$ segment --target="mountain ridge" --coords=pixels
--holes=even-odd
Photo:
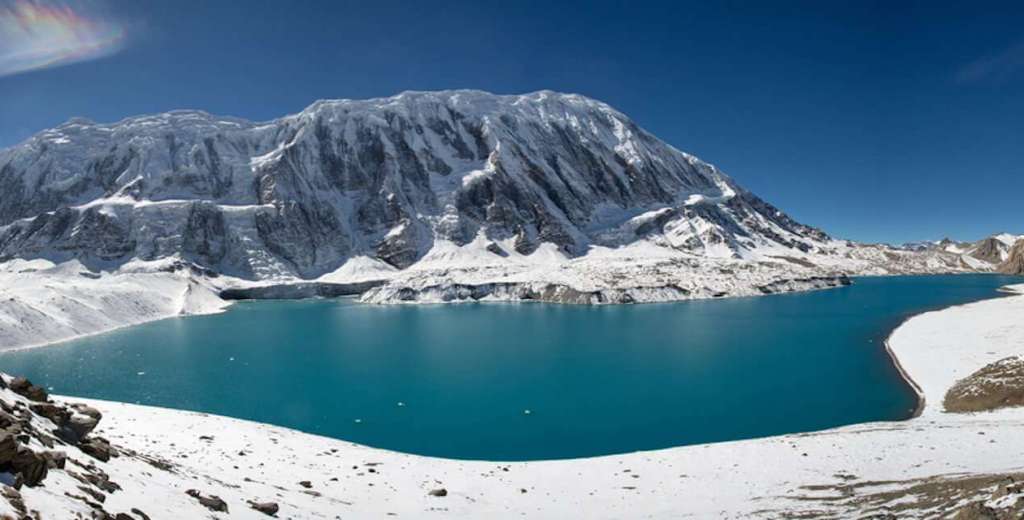
[[[849,274],[993,270],[990,262],[947,251],[912,252],[833,239],[822,230],[801,223],[749,191],[719,169],[658,139],[610,105],[578,95],[543,91],[520,95],[495,95],[476,90],[414,91],[368,100],[318,100],[300,112],[260,123],[192,110],[137,116],[104,125],[77,118],[0,152],[0,252],[0,259],[76,261],[91,269],[113,270],[174,260],[246,284],[286,280],[403,278],[369,297],[392,299],[429,288],[441,298],[457,298],[467,284],[503,288],[504,298],[558,292],[612,291],[610,299],[670,299],[808,288],[837,284]],[[471,289],[470,298],[495,296]]]
[[[354,250],[367,253],[366,242],[382,241],[375,252],[396,268],[408,267],[424,251],[409,248],[437,233],[465,245],[484,223],[489,236],[516,236],[519,252],[532,252],[540,241],[556,242],[569,256],[580,256],[589,244],[616,240],[592,231],[615,231],[600,221],[613,216],[602,204],[635,211],[656,206],[661,210],[731,202],[745,212],[758,214],[794,235],[823,241],[824,233],[796,223],[713,167],[660,141],[605,104],[579,96],[542,91],[520,96],[494,96],[476,90],[432,93],[412,92],[369,100],[320,100],[299,113],[258,124],[192,110],[132,117],[110,124],[87,123],[76,119],[0,153],[0,181],[9,193],[28,195],[0,203],[0,226],[70,206],[88,211],[101,203],[112,207],[131,199],[156,203],[184,199],[234,206],[276,205],[279,215],[290,200],[314,206],[326,186],[301,187],[302,181],[323,181],[344,199],[346,191],[365,190],[371,201],[355,210],[376,212],[384,228],[371,230],[345,245],[335,244],[339,258]],[[333,200],[334,208],[311,208],[323,222],[338,217],[336,207],[352,201]],[[806,249],[813,246],[775,232],[767,238]],[[249,187],[234,184],[247,162],[254,181]],[[200,206],[188,218],[195,220],[217,218]],[[0,249],[10,257],[13,237],[0,238]],[[414,214],[434,217],[429,234]],[[437,182],[455,173],[462,185]],[[505,223],[495,210],[518,212]],[[269,223],[258,232],[264,240],[274,232]],[[281,250],[280,254],[295,263],[297,252]],[[233,162],[231,174],[222,174],[222,162]],[[295,161],[319,161],[293,171]],[[454,207],[456,222],[440,222]],[[393,208],[384,207],[394,197],[405,198]],[[301,276],[316,274],[317,269],[298,269]],[[148,180],[179,186],[146,186]],[[290,190],[275,190],[285,182],[291,182]],[[105,251],[99,256],[112,257],[119,251]],[[394,172],[383,171],[395,161]]]

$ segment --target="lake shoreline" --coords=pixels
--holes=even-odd
[[[156,518],[206,515],[204,508],[181,490],[191,488],[221,497],[231,506],[229,518],[260,518],[247,514],[246,500],[273,496],[288,517],[314,517],[345,512],[361,517],[418,516],[442,506],[450,518],[511,517],[529,509],[538,518],[643,516],[668,519],[680,516],[772,518],[803,515],[850,516],[870,511],[910,517],[950,515],[974,500],[987,500],[1003,476],[1023,469],[1009,455],[1024,446],[1024,408],[977,414],[942,414],[929,407],[925,415],[906,421],[861,424],[817,432],[574,460],[509,463],[460,461],[398,454],[256,423],[203,414],[99,401],[88,401],[105,413],[98,432],[131,451],[99,466],[125,489],[108,495],[106,507],[116,510],[137,507]],[[890,338],[890,349],[930,396],[956,378],[947,372],[952,365],[971,371],[1011,350],[1024,338],[1024,326],[1017,318],[1024,309],[1024,296],[981,301],[920,314],[904,322]],[[61,492],[74,487],[53,473],[45,488],[22,489],[25,502],[50,517],[65,517],[80,506]],[[921,481],[950,488],[950,496],[932,495],[923,503],[900,501],[901,494],[921,493]],[[173,472],[161,471],[136,460],[132,452],[165,460]],[[1013,328],[997,345],[980,331]],[[986,479],[965,493],[956,492],[962,478]],[[948,347],[932,350],[933,338],[943,338]],[[979,429],[985,431],[988,442],[977,442]],[[315,494],[297,483],[308,480]],[[263,462],[275,469],[267,474]]]
[[[48,385],[54,385],[56,391],[63,394],[82,395],[116,401],[136,402],[139,396],[146,396],[143,402],[178,409],[196,410],[209,413],[225,414],[404,452],[471,460],[557,460],[568,458],[599,456],[636,450],[665,449],[684,445],[700,445],[713,442],[729,442],[733,440],[764,437],[792,432],[816,432],[845,425],[871,421],[897,421],[909,418],[911,410],[921,410],[920,394],[908,385],[905,372],[896,367],[891,349],[886,356],[878,356],[879,344],[888,339],[885,335],[875,336],[874,330],[880,322],[887,329],[886,313],[901,312],[900,309],[913,309],[911,312],[926,312],[935,306],[942,306],[941,301],[955,301],[967,302],[989,297],[997,284],[1004,283],[1005,279],[992,280],[986,277],[974,277],[973,280],[958,277],[937,278],[934,281],[919,277],[904,277],[904,279],[888,281],[891,277],[882,277],[863,281],[850,290],[794,293],[778,299],[749,298],[708,301],[707,303],[693,302],[693,305],[644,307],[628,310],[628,307],[612,310],[611,306],[532,306],[517,310],[504,304],[465,308],[440,305],[418,310],[402,306],[366,306],[345,297],[346,301],[337,303],[345,310],[325,299],[320,303],[310,300],[310,304],[295,305],[296,302],[255,302],[238,308],[232,315],[235,318],[191,318],[179,323],[152,324],[136,330],[152,332],[120,332],[108,339],[93,339],[75,348],[80,350],[64,350],[63,348],[54,354],[33,355],[29,352],[8,359],[8,370],[26,375]],[[496,319],[507,321],[510,317],[554,316],[560,317],[555,322],[573,328],[576,320],[617,320],[606,325],[631,337],[635,333],[637,338],[643,338],[645,333],[622,327],[630,323],[643,323],[643,331],[660,330],[665,340],[677,346],[663,352],[660,349],[651,350],[652,355],[669,356],[657,365],[663,370],[665,363],[681,354],[673,354],[672,351],[702,356],[699,344],[709,348],[719,343],[709,343],[715,336],[725,338],[735,337],[735,332],[723,336],[721,331],[712,336],[693,336],[700,329],[693,328],[698,323],[718,323],[718,320],[745,319],[782,312],[784,316],[798,316],[805,309],[827,313],[820,316],[831,316],[827,321],[815,319],[817,330],[824,326],[827,330],[843,331],[843,338],[851,338],[835,343],[835,352],[866,352],[857,355],[850,366],[864,367],[849,374],[867,374],[871,370],[877,375],[869,376],[847,376],[835,373],[830,366],[847,366],[847,362],[834,361],[836,354],[828,354],[824,364],[817,360],[815,373],[826,374],[824,392],[816,392],[815,399],[794,398],[790,400],[785,392],[774,399],[792,405],[783,405],[781,409],[789,409],[787,417],[802,417],[792,407],[810,407],[809,409],[835,408],[837,406],[848,410],[842,414],[827,412],[792,421],[777,421],[767,416],[764,421],[753,422],[760,425],[755,431],[735,431],[732,435],[717,435],[715,428],[729,428],[729,426],[713,427],[721,421],[718,405],[702,412],[707,417],[717,417],[704,428],[689,428],[686,418],[690,415],[673,413],[674,406],[659,406],[634,418],[633,413],[622,413],[615,404],[611,407],[601,406],[599,411],[588,412],[587,419],[560,418],[562,414],[551,415],[551,410],[560,407],[558,399],[548,403],[539,396],[512,390],[516,385],[506,385],[518,404],[503,398],[488,404],[478,411],[477,403],[456,402],[452,410],[462,410],[456,414],[457,417],[447,418],[440,410],[431,411],[431,402],[417,402],[400,413],[394,408],[394,401],[409,401],[412,395],[434,395],[437,392],[455,392],[456,395],[465,394],[467,389],[400,389],[405,387],[387,386],[389,397],[341,408],[313,397],[309,404],[325,416],[336,417],[326,422],[321,420],[313,424],[262,413],[257,414],[242,404],[234,408],[239,392],[230,389],[222,393],[216,404],[199,405],[203,402],[202,394],[216,390],[199,384],[194,391],[191,386],[183,392],[175,391],[181,397],[169,400],[161,396],[169,383],[168,374],[191,372],[191,378],[208,379],[200,375],[210,370],[228,370],[241,388],[253,383],[249,374],[261,371],[256,366],[248,367],[249,362],[270,358],[277,349],[273,346],[290,341],[286,337],[271,339],[271,345],[261,346],[262,338],[249,338],[244,330],[262,330],[266,326],[278,331],[275,315],[291,324],[293,319],[311,320],[317,323],[316,328],[339,326],[339,330],[350,330],[352,327],[368,327],[375,331],[382,330],[375,323],[380,318],[405,331],[407,327],[396,325],[394,320],[400,316],[417,317],[417,320],[407,324],[421,336],[433,337],[442,330],[455,330],[460,323],[483,325],[489,332],[499,329],[492,329],[486,316],[494,315]],[[537,454],[501,450],[503,454],[490,454],[481,449],[479,452],[447,449],[425,445],[426,441],[416,444],[396,443],[372,433],[383,424],[381,421],[401,421],[400,424],[428,424],[432,422],[459,424],[463,417],[488,416],[488,414],[499,414],[510,404],[513,416],[524,408],[533,408],[534,419],[528,423],[540,427],[553,420],[569,421],[569,424],[601,424],[604,419],[589,416],[597,413],[602,417],[621,417],[625,424],[643,424],[646,419],[668,414],[675,418],[666,418],[666,427],[634,438],[635,440],[623,443],[623,446],[597,446],[592,448],[578,448],[559,451],[557,443]],[[808,329],[801,336],[790,337],[773,326],[770,329],[754,326],[754,337],[743,336],[727,339],[723,349],[711,348],[719,353],[714,359],[722,357],[733,360],[761,359],[763,356],[751,357],[738,352],[735,355],[727,353],[737,349],[728,345],[764,345],[766,348],[754,349],[769,356],[786,359],[805,349],[785,345],[814,345],[821,334]],[[181,331],[195,330],[199,336],[187,336],[196,340],[208,337],[212,330],[224,330],[226,343],[214,349],[200,349],[212,353],[212,357],[197,352],[202,357],[183,356],[204,369],[202,371],[191,371],[187,366],[161,371],[149,359],[153,357],[146,352],[185,352],[188,344],[168,343],[165,345],[160,338],[174,338]],[[321,348],[310,345],[304,350],[303,358],[334,360],[342,366],[376,367],[377,361],[352,359],[342,361],[341,352],[321,352]],[[855,316],[847,316],[844,309],[852,305],[851,310],[871,303],[896,290],[896,294],[907,294],[856,319],[864,325],[845,326]],[[738,368],[738,364],[731,362],[721,368],[716,360],[712,371],[722,377],[753,377],[738,374],[751,374],[755,367]],[[857,400],[862,404],[851,407],[844,406],[850,393],[842,389],[870,383],[874,391],[860,396]],[[73,368],[82,375],[65,380],[62,371],[69,369],[62,359],[93,359],[91,363]],[[531,366],[548,367],[552,361],[536,358],[528,350],[515,356],[522,359],[528,374]],[[486,360],[471,361],[485,352],[474,348],[468,358],[465,353],[457,355],[463,362],[471,362],[481,369],[473,372],[490,373]],[[359,348],[360,343],[353,343],[343,335],[332,341],[342,341],[353,346],[345,352],[379,351],[381,345]],[[552,352],[553,359],[568,359],[563,356],[570,353],[557,354],[561,350],[545,343],[537,343],[536,348],[543,352]],[[376,384],[368,381],[360,383],[362,376],[343,376],[344,371],[330,377],[340,377],[349,382],[335,388],[346,389],[345,384]],[[100,378],[103,382],[92,382],[89,364],[104,367],[103,372],[109,375]],[[118,371],[131,375],[148,371],[146,377],[135,377],[123,381],[108,377]],[[266,395],[267,409],[276,409],[284,404],[279,396]],[[648,385],[628,385],[634,390],[612,391],[613,396],[629,395],[630,391],[644,393]],[[366,374],[375,381],[384,381],[389,376],[374,369]],[[673,329],[662,327],[665,318],[684,330],[666,336]],[[752,378],[754,389],[771,383],[771,378]],[[388,357],[407,358],[408,354],[401,354],[403,349],[388,348]],[[621,360],[611,365],[637,366],[636,363],[644,358],[641,356],[635,360]],[[317,372],[305,374],[313,381],[332,381]],[[421,329],[423,323],[435,322],[439,317],[446,320],[443,324],[435,323],[435,329]],[[594,351],[594,359],[608,359],[609,353],[600,348]],[[460,352],[453,346],[436,345],[437,352]],[[463,338],[455,341],[475,343],[485,340],[473,337],[454,336]],[[426,438],[458,438],[439,432],[428,435]],[[823,355],[827,351],[813,348],[805,353],[811,356]],[[160,355],[159,364],[166,367],[168,361],[176,358]],[[767,363],[752,361],[740,365],[754,364],[763,368],[775,362],[767,361]],[[119,369],[122,364],[114,358],[136,360]],[[884,396],[893,392],[892,404],[884,404]],[[929,287],[941,289],[937,299],[928,295],[933,294]],[[851,341],[864,343],[864,348],[846,346]],[[360,417],[365,423],[354,427],[350,421]],[[798,386],[817,385],[816,379],[812,378]],[[653,381],[656,388],[660,383],[660,376],[643,379]],[[608,373],[613,388],[617,388],[616,376]],[[419,379],[414,372],[399,378],[404,379]],[[726,403],[735,398],[724,395],[717,401]],[[672,391],[672,395],[688,395],[689,390]],[[692,376],[680,376],[680,381],[696,381]],[[396,362],[400,368],[402,361],[389,361],[382,366],[393,366]],[[636,349],[613,348],[612,351],[634,352]],[[512,333],[498,333],[500,337],[519,337]],[[963,293],[956,287],[972,288],[972,292]],[[570,343],[564,347],[574,352],[577,348]],[[246,324],[236,331],[232,323]],[[559,338],[569,338],[561,333],[552,333]],[[89,349],[93,354],[86,354],[79,347]],[[290,362],[277,363],[278,367],[290,365]],[[394,345],[394,337],[383,344]],[[507,349],[496,344],[499,353]],[[146,348],[134,349],[132,345],[147,346]],[[603,338],[610,338],[604,332],[598,335]],[[336,320],[343,319],[356,321],[349,323]],[[280,334],[292,334],[281,328]],[[803,331],[802,325],[792,330]],[[414,352],[425,347],[412,347]],[[229,355],[234,363],[226,363]],[[445,361],[434,359],[443,366]],[[573,430],[588,430],[588,428],[574,428]],[[150,346],[166,348],[154,350]],[[574,392],[583,391],[572,386]],[[769,373],[776,373],[776,369],[770,369]],[[892,348],[884,343],[883,348]],[[618,345],[618,339],[611,342]],[[774,405],[765,408],[774,409]]]

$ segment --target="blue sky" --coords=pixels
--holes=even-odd
[[[548,89],[578,93],[608,102],[669,143],[719,166],[748,188],[802,220],[841,237],[870,241],[903,241],[944,237],[972,239],[997,231],[1024,231],[1024,4],[980,2],[524,2],[450,2],[110,1],[90,0],[75,7],[124,31],[115,47],[56,66],[0,76],[0,146],[8,146],[77,115],[105,122],[136,114],[187,107],[260,120],[298,111],[319,98],[359,98],[391,95],[403,91],[474,87],[503,94]]]

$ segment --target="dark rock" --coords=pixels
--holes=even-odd
[[[7,486],[0,486],[0,496],[3,496],[13,508],[23,515],[28,512],[21,494],[18,490],[13,487]]]
[[[109,475],[102,471],[96,468],[92,468],[83,478],[88,483],[108,493],[112,493],[121,490],[121,486],[109,479]]]
[[[270,516],[276,515],[279,510],[278,504],[273,502],[259,502],[251,501],[249,503],[251,508],[255,510]]]
[[[441,489],[436,489],[429,491],[428,495],[430,496],[437,497],[445,497],[448,495],[448,491],[444,488],[439,488]]]
[[[108,441],[99,437],[92,437],[81,442],[78,446],[83,452],[103,462],[108,462],[115,453]]]
[[[141,520],[150,520],[150,517],[142,511],[136,508],[132,508],[131,511],[134,515],[138,516]]]
[[[246,288],[224,289],[219,295],[222,299],[233,300],[264,299],[294,299],[317,298],[334,298],[344,296],[354,296],[359,295],[372,288],[383,285],[384,281],[365,281],[367,282],[345,283],[307,282],[286,284],[268,285]]]
[[[7,432],[3,433],[0,433],[0,466],[10,463],[14,459],[18,452],[18,443],[14,436]]]
[[[98,410],[92,407],[85,404],[79,403],[75,403],[70,405],[71,409],[79,413],[90,417],[94,419],[98,422],[102,419],[102,413]]]
[[[40,402],[46,402],[48,399],[48,395],[44,388],[34,385],[24,377],[16,377],[9,383],[9,388],[16,393],[33,401]]]
[[[31,404],[29,409],[38,415],[48,419],[59,427],[68,423],[72,415],[70,411],[64,407],[49,403]]]
[[[186,494],[198,500],[200,504],[212,511],[219,512],[228,512],[228,505],[221,499],[214,495],[204,495],[196,490],[192,489],[186,491]]]
[[[10,463],[12,468],[20,475],[25,485],[32,487],[39,485],[46,478],[48,471],[48,465],[47,460],[30,449],[26,447],[22,446]]]
[[[78,489],[93,498],[96,502],[100,503],[104,503],[106,499],[106,495],[99,491],[90,487],[84,486],[77,486]]]
[[[80,413],[77,413],[72,415],[64,426],[68,429],[79,439],[84,438],[95,429],[99,422],[99,418],[93,416]]]
[[[509,253],[502,248],[501,246],[494,242],[490,242],[486,247],[486,250],[492,253],[501,257],[508,257]]]
[[[67,453],[60,451],[46,451],[41,454],[46,461],[47,465],[50,469],[65,469],[67,458]]]
[[[300,487],[301,486],[308,489],[312,487],[312,485],[310,481],[303,481],[299,482]]]

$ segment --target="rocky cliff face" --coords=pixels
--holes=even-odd
[[[989,237],[976,243],[969,253],[974,258],[993,264],[1000,264],[1006,257],[1010,246],[994,237]]]
[[[1007,274],[1021,275],[1024,274],[1024,239],[1020,239],[1013,247],[1010,251],[1005,261],[998,268],[999,272]]]
[[[459,246],[483,239],[492,255],[530,255],[546,242],[570,259],[597,245],[617,246],[642,241],[699,256],[739,258],[765,247],[802,252],[818,251],[829,238],[819,230],[800,224],[740,186],[712,166],[668,146],[607,105],[580,96],[541,92],[520,96],[498,96],[476,91],[449,91],[361,101],[320,101],[298,114],[261,124],[189,111],[133,118],[109,125],[75,119],[0,154],[0,258],[78,259],[89,266],[116,267],[132,259],[149,260],[177,256],[208,269],[250,279],[290,276],[309,278],[334,270],[354,256],[373,256],[399,269],[410,267],[441,241]]]

